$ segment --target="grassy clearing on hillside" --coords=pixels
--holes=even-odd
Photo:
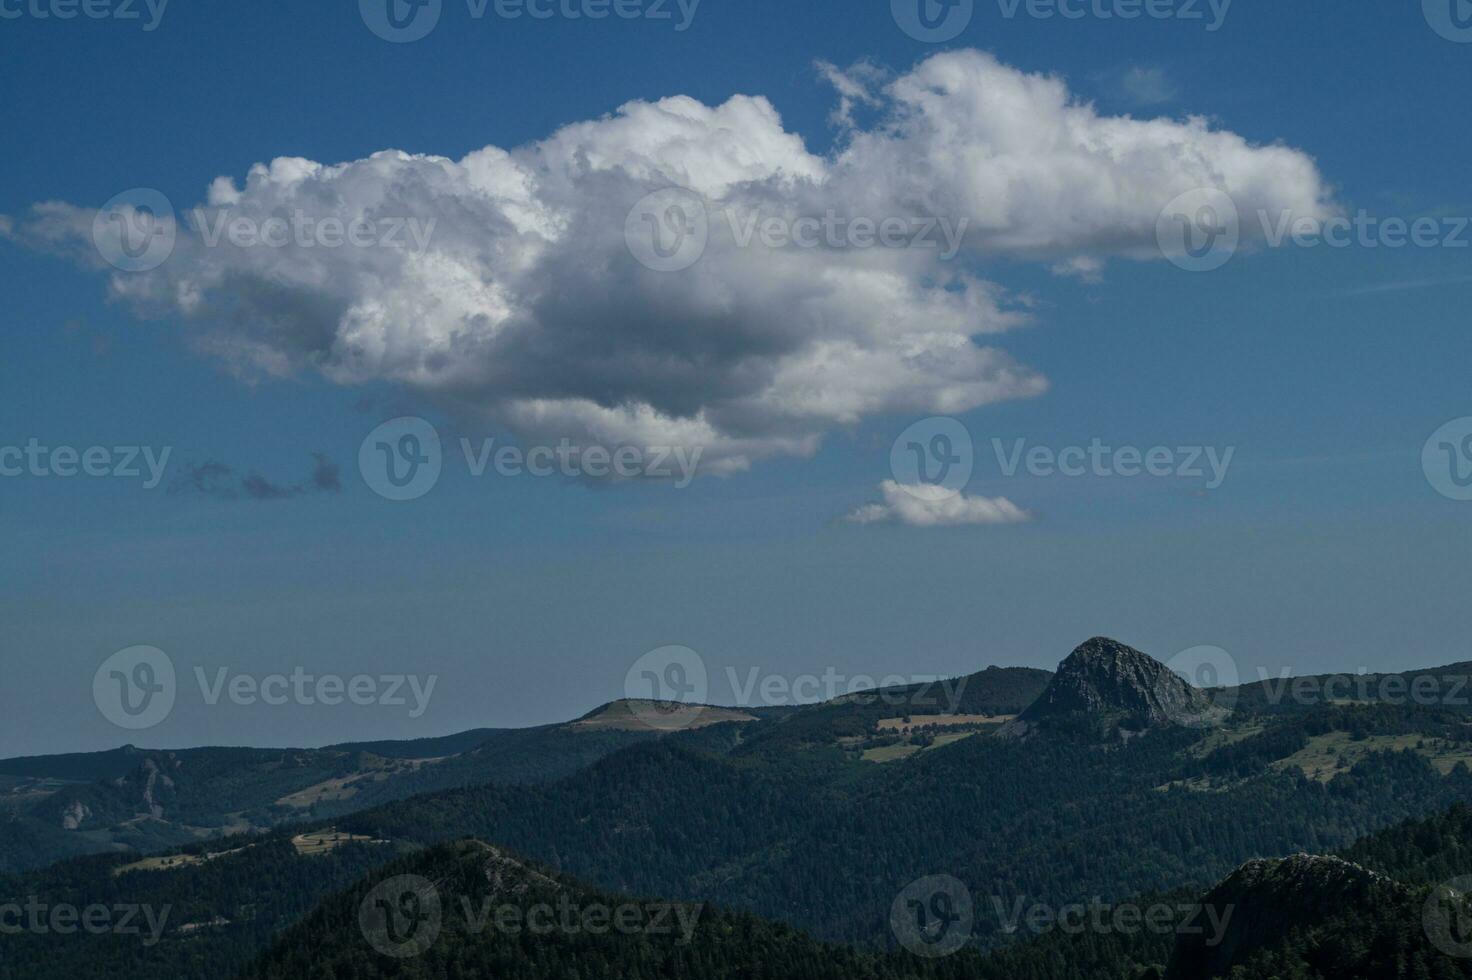
[[[1189,748],[1190,753],[1197,758],[1204,758],[1220,748],[1239,742],[1262,733],[1267,727],[1263,724],[1247,724],[1234,727],[1223,727],[1212,730],[1204,739]]]
[[[972,725],[1000,725],[1015,718],[1015,715],[956,714],[954,715],[916,715],[909,718],[897,718],[881,719],[877,724],[879,731],[903,734],[909,734],[919,729],[931,727],[940,728],[956,727]]]
[[[886,763],[897,761],[925,751],[929,751],[964,740],[979,733],[970,731],[937,735],[931,745],[922,746],[911,743],[903,743],[866,750],[862,755],[863,762]]]
[[[652,731],[699,729],[729,722],[752,722],[757,720],[756,716],[737,709],[669,702],[623,700],[611,703],[599,712],[572,723],[568,727],[575,730]],[[661,718],[667,714],[671,720],[669,727],[663,724]]]
[[[175,870],[198,865],[224,857],[244,852],[253,844],[230,850],[199,855],[191,854],[175,854],[143,859],[137,862],[119,867],[113,870],[114,877],[131,872],[150,872]]]
[[[337,802],[350,799],[358,794],[360,785],[365,782],[381,783],[393,776],[415,772],[423,767],[444,762],[445,758],[401,759],[389,759],[369,755],[359,771],[326,780],[282,797],[276,801],[277,805],[305,809],[324,802]]]
[[[1448,774],[1460,762],[1472,767],[1472,749],[1429,736],[1415,734],[1370,736],[1356,741],[1348,732],[1335,732],[1311,738],[1308,745],[1298,752],[1273,764],[1280,771],[1296,767],[1310,778],[1326,782],[1342,771],[1346,771],[1372,752],[1389,751],[1413,751],[1423,756],[1442,774]]]
[[[366,836],[349,834],[334,829],[330,830],[294,836],[291,843],[302,856],[324,855],[338,848],[351,843],[390,843]]]

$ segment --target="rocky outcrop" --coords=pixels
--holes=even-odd
[[[1210,699],[1160,662],[1138,650],[1108,638],[1096,637],[1079,646],[1064,660],[1043,694],[997,734],[1018,739],[1051,728],[1108,737],[1125,737],[1162,726],[1197,724],[1213,710]]]
[[[1224,880],[1203,899],[1201,921],[1222,923],[1218,931],[1206,929],[1179,936],[1166,973],[1167,980],[1200,980],[1225,975],[1253,952],[1272,948],[1295,932],[1335,918],[1352,909],[1389,909],[1406,903],[1410,890],[1391,879],[1340,858],[1302,854],[1283,859],[1250,861]]]
[[[63,830],[72,831],[79,830],[91,816],[91,810],[79,801],[73,801],[63,807],[61,818],[61,825]]]

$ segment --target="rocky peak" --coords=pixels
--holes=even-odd
[[[559,882],[498,847],[476,840],[464,842],[462,853],[481,862],[483,874],[493,896],[522,896],[533,889],[563,890]]]
[[[1183,933],[1177,941],[1166,976],[1174,980],[1225,975],[1250,952],[1277,944],[1296,929],[1311,928],[1317,923],[1355,908],[1386,908],[1404,900],[1409,891],[1403,885],[1359,865],[1335,857],[1300,854],[1288,858],[1250,861],[1226,878],[1202,900],[1201,922],[1216,924],[1195,933]]]
[[[1281,859],[1259,859],[1247,862],[1218,886],[1218,891],[1270,891],[1284,893],[1311,891],[1317,894],[1344,894],[1393,883],[1392,879],[1347,860],[1331,856],[1299,854]]]
[[[1019,738],[1048,727],[1080,728],[1098,734],[1135,733],[1172,724],[1192,724],[1211,709],[1210,700],[1163,664],[1140,651],[1107,637],[1095,637],[1078,646],[1061,664],[1045,692],[1014,721],[1002,729],[1001,734]]]

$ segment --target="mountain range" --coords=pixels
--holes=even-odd
[[[5,761],[9,874],[0,877],[0,900],[170,909],[156,943],[119,936],[21,935],[8,940],[0,977],[88,976],[104,960],[112,977],[328,976],[569,976],[567,964],[604,963],[610,976],[741,976],[766,963],[766,976],[1173,977],[1282,976],[1464,976],[1462,961],[1428,938],[1417,914],[1434,882],[1472,872],[1472,822],[1458,804],[1472,799],[1472,739],[1465,706],[1388,698],[1315,698],[1259,683],[1225,691],[1198,691],[1148,655],[1102,637],[1076,648],[1054,672],[995,667],[950,684],[885,689],[800,708],[719,710],[700,726],[667,734],[637,725],[638,707],[617,701],[569,724],[516,732],[488,730],[417,743],[366,743],[297,752],[215,749],[162,752],[143,750]],[[592,904],[651,903],[706,910],[694,938],[680,947],[643,935],[553,935],[536,942],[448,927],[430,950],[406,963],[366,945],[355,908],[389,878],[460,881],[472,902],[506,898],[483,874],[489,861],[515,879]],[[1236,910],[1208,946],[1189,933],[1068,933],[1055,927],[1059,909],[1130,904],[1213,907]],[[894,916],[931,907],[911,891],[941,877],[971,911],[958,950],[946,958],[915,954]],[[1382,938],[1381,946],[1332,945],[1354,928]],[[1459,672],[1456,666],[1396,676],[1406,685]],[[1392,962],[1432,972],[1356,973]],[[1053,929],[1015,910],[1052,910]],[[63,846],[99,852],[52,862]]]

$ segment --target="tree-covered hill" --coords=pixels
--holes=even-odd
[[[817,942],[790,927],[698,904],[678,904],[604,894],[478,841],[466,840],[439,846],[385,868],[322,905],[243,973],[240,980],[327,980],[389,978],[407,980],[488,977],[522,980],[586,977],[713,980],[958,980],[975,974],[975,956],[931,961],[907,954],[875,954]]]

